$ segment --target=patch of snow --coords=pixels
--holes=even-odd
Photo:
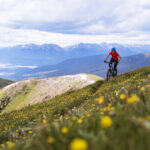
[[[64,47],[63,46],[64,50],[68,50],[78,48],[79,44],[75,44],[73,45]]]
[[[30,83],[32,81],[30,80],[24,80],[26,81],[22,81],[20,82],[26,83]]]
[[[62,76],[65,78],[73,78],[77,75],[65,75],[67,76]]]
[[[90,84],[94,84],[96,82],[94,80],[90,80]]]
[[[86,80],[89,84],[94,84],[96,82],[93,80],[89,79],[87,75],[85,74],[81,74],[79,75],[82,80]]]
[[[82,75],[78,75],[80,76],[82,80],[88,80],[88,79],[87,75],[83,74],[80,74]]]
[[[72,79],[73,78],[77,80],[77,79],[81,79],[82,81],[86,81],[88,83],[86,84],[91,84],[95,83],[95,81],[88,78],[89,77],[85,74],[78,74],[74,75],[70,75],[64,76],[64,78],[68,77],[66,78],[71,78]]]

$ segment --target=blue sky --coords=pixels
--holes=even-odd
[[[57,44],[61,46],[66,46],[76,44],[81,42],[88,43],[96,43],[107,42],[112,43],[112,42],[132,44],[134,43],[139,44],[150,44],[150,0],[0,0],[0,46],[11,46],[21,44],[25,44],[32,43],[39,44],[50,43]]]

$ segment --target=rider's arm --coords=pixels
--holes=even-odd
[[[118,53],[119,61],[120,62],[121,61],[121,57]]]
[[[108,54],[105,59],[104,61],[106,61],[108,58],[110,54]]]

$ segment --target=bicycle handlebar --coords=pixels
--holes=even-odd
[[[107,61],[103,62],[108,64],[110,62]],[[118,62],[119,64],[119,61]]]
[[[103,62],[106,63],[110,63],[107,61]]]

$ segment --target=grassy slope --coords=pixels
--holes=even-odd
[[[36,84],[33,83],[32,85],[28,85],[24,86],[24,87],[21,92],[15,95],[14,100],[10,101],[3,111],[2,110],[2,114],[5,113],[10,112],[16,109],[20,109],[28,105],[29,105],[30,101],[30,99],[28,99],[29,96],[34,89],[36,85]]]
[[[104,81],[100,81],[83,89],[66,93],[51,100],[46,102],[25,108],[19,111],[15,111],[7,114],[0,115],[0,140],[2,149],[7,149],[8,146],[13,147],[13,144],[6,144],[7,141],[12,141],[15,145],[14,149],[29,149],[44,150],[48,149],[63,150],[69,149],[69,146],[72,140],[77,137],[83,139],[88,142],[88,149],[95,150],[99,149],[106,150],[146,150],[150,149],[150,145],[149,141],[150,137],[150,76],[150,67],[141,69],[128,73],[124,74],[112,79],[108,82]],[[110,117],[112,121],[112,125],[108,128],[104,128],[101,123],[101,118],[106,115]],[[132,94],[136,94],[139,99],[139,101],[132,104],[128,104],[127,100],[132,97]],[[97,99],[104,96],[104,103],[99,104]],[[69,130],[65,133],[60,130],[65,127]],[[124,100],[119,99],[121,94],[123,94],[125,98]]]
[[[5,94],[4,92],[0,92],[0,113],[2,109],[6,106],[9,101],[9,100],[6,96],[6,99],[3,99],[3,98]],[[8,85],[13,83],[13,81],[8,80],[0,78],[0,89]],[[4,101],[5,101],[5,102],[4,103]]]
[[[0,78],[0,88],[2,88],[14,82],[12,81]]]

